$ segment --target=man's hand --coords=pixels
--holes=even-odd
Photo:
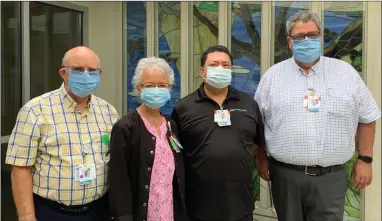
[[[353,188],[356,189],[362,189],[371,184],[372,180],[372,164],[368,164],[358,159],[353,168],[352,175],[353,181],[354,179]]]
[[[265,181],[269,181],[270,180],[269,171],[269,161],[265,148],[260,148],[256,147],[255,150],[256,148],[255,154],[256,152],[256,168],[261,178],[265,180]]]

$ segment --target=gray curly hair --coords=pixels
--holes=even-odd
[[[140,59],[135,70],[134,77],[133,75],[132,82],[135,89],[137,85],[139,85],[142,79],[142,74],[145,70],[149,69],[154,68],[168,75],[169,80],[169,84],[171,87],[174,83],[174,71],[164,59],[156,57],[150,57],[148,58],[144,58]]]
[[[286,32],[287,36],[291,36],[291,31],[297,22],[301,21],[304,23],[308,22],[309,21],[313,21],[317,26],[319,31],[321,31],[321,23],[319,17],[316,13],[309,11],[302,10],[300,11],[299,11],[288,19],[286,23]]]

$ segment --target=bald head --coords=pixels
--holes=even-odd
[[[84,46],[78,46],[67,51],[64,56],[62,60],[62,65],[63,67],[67,67],[76,66],[74,65],[77,61],[77,63],[84,63],[82,62],[88,63],[93,65],[92,68],[100,68],[100,60],[98,56],[95,52],[88,48]],[[79,66],[84,66],[82,65],[81,65]]]
[[[102,69],[100,69],[100,60],[97,54],[90,49],[86,47],[82,46],[77,47],[73,48],[66,52],[62,60],[62,67],[59,71],[59,73],[63,80],[64,80],[65,86],[67,86],[69,81],[69,70],[81,70],[85,71],[94,70],[99,70],[100,76],[102,73]]]

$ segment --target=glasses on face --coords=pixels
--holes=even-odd
[[[102,69],[100,68],[92,68],[76,66],[71,67],[65,66],[64,67],[69,69],[73,71],[80,72],[82,73],[87,72],[91,75],[99,75]]]
[[[168,89],[169,87],[169,85],[167,84],[154,84],[149,83],[145,84],[141,84],[140,86],[143,90],[143,88],[153,88],[157,87],[160,88],[164,88]]]
[[[320,37],[321,33],[318,31],[316,32],[312,32],[305,34],[298,34],[291,36],[292,39],[298,41],[304,40],[306,37],[310,39],[317,39]]]

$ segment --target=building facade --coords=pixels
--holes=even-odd
[[[4,2],[0,3],[1,11],[1,157],[1,220],[6,221],[16,220],[10,185],[10,167],[4,164],[7,143],[19,109],[32,98],[59,87],[62,82],[58,73],[63,55],[69,48],[79,45],[87,45],[100,56],[103,73],[100,86],[95,93],[113,104],[121,115],[134,108],[139,104],[131,83],[133,73],[139,59],[148,56],[159,56],[165,59],[175,71],[175,85],[172,91],[172,100],[161,110],[166,113],[170,113],[176,101],[195,90],[201,83],[199,72],[201,54],[209,45],[220,44],[228,46],[232,52],[234,60],[232,86],[253,96],[262,75],[271,65],[291,57],[285,34],[285,22],[291,15],[299,10],[311,10],[318,13],[322,21],[321,28],[323,32],[322,49],[324,55],[340,59],[350,63],[359,73],[381,108],[381,2],[270,2],[242,2],[238,1],[224,2],[178,2],[174,1],[160,2]],[[363,191],[354,190],[349,186],[345,203],[345,220],[370,221],[382,221],[381,210],[381,120],[378,120],[374,150],[373,183]],[[254,170],[253,178],[255,185],[256,208],[254,214],[257,221],[277,220],[273,206],[269,188],[271,184],[263,181]],[[347,167],[349,178],[354,158],[347,163]]]

